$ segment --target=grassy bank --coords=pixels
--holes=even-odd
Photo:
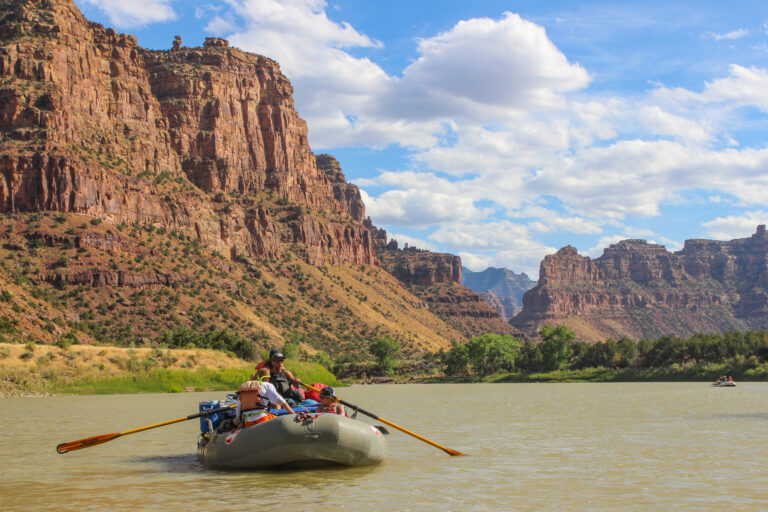
[[[200,349],[131,349],[77,345],[64,348],[48,345],[36,345],[0,344],[0,396],[47,393],[60,394],[101,394],[203,391],[232,391],[251,376],[255,363],[243,360],[226,353]],[[321,382],[334,386],[340,385],[336,378],[324,368],[316,363],[289,361],[287,367],[306,383]]]

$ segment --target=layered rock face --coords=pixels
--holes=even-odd
[[[209,38],[203,48],[185,48],[178,37],[170,51],[149,51],[138,46],[135,38],[87,21],[71,0],[0,0],[0,132],[3,147],[0,156],[0,212],[48,210],[79,213],[100,218],[109,223],[137,222],[172,228],[234,257],[278,257],[287,248],[299,249],[312,264],[336,263],[378,264],[370,231],[363,226],[364,208],[357,189],[345,183],[343,175],[319,168],[307,142],[307,126],[294,109],[291,86],[275,61],[228,47],[225,40]]]
[[[525,273],[517,274],[505,268],[496,268],[490,267],[481,272],[474,272],[464,267],[462,284],[480,294],[484,301],[499,311],[502,320],[507,321],[516,315],[522,308],[522,298],[524,293],[535,286],[536,282],[530,279]]]
[[[512,324],[531,335],[546,323],[568,325],[584,340],[590,341],[627,336],[637,339],[665,335],[689,336],[695,333],[768,328],[768,238],[764,226],[758,226],[756,233],[748,238],[728,241],[688,240],[680,252],[670,253],[661,245],[649,244],[643,240],[626,240],[607,247],[601,257],[594,260],[579,255],[573,247],[568,246],[542,260],[538,285],[523,296],[523,311],[512,320]]]
[[[324,154],[318,154],[316,158],[317,167],[323,171],[333,188],[334,198],[339,202],[346,205],[348,211],[353,218],[359,221],[364,221],[365,217],[365,207],[360,194],[358,187],[347,182],[344,174],[338,161],[332,155]]]
[[[388,258],[386,268],[393,275],[407,285],[429,286],[442,283],[461,283],[462,277],[462,269],[460,256],[444,253],[436,253],[405,246],[403,250],[389,249],[392,257]]]
[[[489,333],[520,335],[520,332],[502,319],[499,312],[489,305],[476,293],[461,284],[462,278],[462,268],[460,256],[444,253],[437,253],[406,246],[401,250],[396,240],[387,241],[386,231],[375,228],[369,223],[382,267],[406,285],[412,293],[424,301],[425,305],[447,323],[468,337]]]

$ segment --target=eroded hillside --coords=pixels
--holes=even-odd
[[[83,343],[96,342],[119,345],[153,346],[163,332],[188,328],[200,333],[224,330],[251,341],[260,349],[294,340],[310,353],[321,351],[333,357],[364,352],[370,341],[381,336],[392,336],[406,345],[406,353],[437,350],[461,335],[430,312],[423,301],[406,291],[400,282],[378,267],[361,265],[313,266],[293,252],[285,251],[279,259],[255,262],[233,260],[178,232],[142,224],[110,226],[96,218],[77,215],[45,212],[26,214],[9,214],[0,220],[0,334],[5,341],[54,343],[71,334]]]

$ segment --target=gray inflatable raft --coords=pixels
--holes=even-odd
[[[372,425],[335,414],[322,414],[297,421],[296,415],[284,415],[257,425],[202,437],[198,447],[198,454],[203,464],[212,468],[231,469],[262,469],[288,465],[324,464],[333,463],[352,466],[378,464],[386,458],[388,450],[383,434]]]

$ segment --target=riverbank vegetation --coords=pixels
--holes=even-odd
[[[306,353],[298,340],[287,343],[281,348],[288,359],[288,368],[306,383],[320,382],[339,387],[339,379],[348,382],[599,382],[622,381],[707,381],[726,374],[738,380],[768,380],[768,332],[733,332],[711,335],[699,334],[686,339],[668,336],[653,340],[610,339],[594,344],[579,342],[568,328],[546,326],[540,331],[541,341],[521,340],[509,335],[488,334],[476,337],[464,344],[454,342],[450,350],[416,355],[404,349],[397,340],[390,337],[377,338],[370,343],[367,355],[353,353],[333,358],[322,352]],[[188,330],[166,332],[161,339],[164,343],[152,348],[132,348],[80,345],[75,338],[55,345],[17,344],[0,343],[0,396],[36,393],[74,394],[94,394],[234,390],[253,373],[254,363],[267,355],[257,353],[238,337],[214,333],[198,335]]]
[[[100,394],[198,391],[233,391],[253,373],[255,362],[239,358],[234,353],[208,349],[130,348],[78,345],[48,345],[0,343],[0,396],[49,393],[56,394]],[[321,382],[334,386],[340,385],[336,378],[322,366],[312,361],[288,361],[288,368],[306,382]]]
[[[444,371],[444,380],[507,382],[637,381],[684,380],[713,380],[724,374],[740,380],[768,380],[768,331],[730,332],[723,334],[698,334],[686,339],[672,336],[664,336],[655,340],[610,339],[593,344],[576,341],[574,333],[562,326],[546,326],[540,330],[541,341],[537,343],[517,339],[511,336],[487,335],[473,338],[466,344],[454,344],[450,350],[437,354],[438,367]]]

